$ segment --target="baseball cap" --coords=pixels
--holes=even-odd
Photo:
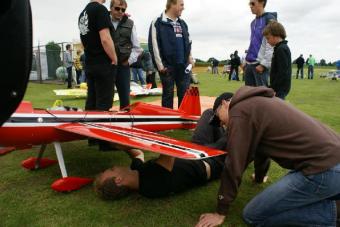
[[[214,115],[212,117],[209,122],[210,125],[216,126],[220,126],[220,121],[219,117],[218,117],[216,112],[218,108],[222,103],[223,100],[230,101],[233,96],[233,93],[227,92],[226,92],[217,97],[216,99],[213,106]]]

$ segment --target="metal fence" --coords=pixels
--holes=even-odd
[[[64,67],[64,54],[66,50],[66,45],[72,43],[66,42],[60,43],[50,43],[46,45],[41,45],[33,47],[32,70],[31,69],[30,80],[33,81],[37,81],[41,83],[49,83],[52,81],[60,82],[64,82],[66,75],[66,71]],[[72,57],[75,57],[77,51],[73,49]]]

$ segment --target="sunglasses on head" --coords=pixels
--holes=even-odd
[[[255,6],[257,4],[254,2],[249,2],[250,7],[251,6]]]
[[[126,9],[127,8],[115,7],[114,6],[114,10],[118,11],[122,11],[120,12],[125,13]]]

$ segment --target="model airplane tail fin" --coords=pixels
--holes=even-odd
[[[191,115],[200,116],[201,114],[201,108],[200,97],[198,87],[190,87],[186,92],[181,104],[179,108],[179,110],[184,112],[187,114]]]

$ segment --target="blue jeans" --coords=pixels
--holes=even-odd
[[[340,163],[334,167],[324,172],[313,175],[305,176],[299,171],[292,171],[276,183],[267,188],[248,203],[243,212],[243,217],[246,223],[252,226],[336,226],[336,205],[334,200],[328,199],[339,194],[340,194]]]
[[[313,79],[314,73],[314,66],[310,66],[312,65],[308,66],[308,79]]]
[[[259,86],[264,86],[268,87],[268,82],[269,72],[266,68],[265,71],[262,73],[257,73],[256,71],[256,67],[257,65],[248,64],[246,65],[245,74],[245,85],[250,86],[258,87]]]
[[[145,85],[145,82],[143,76],[143,72],[142,68],[132,68],[133,79],[135,83],[138,83],[138,79],[141,83],[141,85]]]
[[[190,75],[185,73],[185,66],[181,64],[179,64],[174,67],[168,68],[168,72],[164,74],[160,74],[160,78],[162,83],[163,90],[162,99],[162,106],[165,107],[173,109],[174,87],[175,83],[177,88],[178,103],[178,107],[180,107],[180,105],[187,89],[189,88],[190,84]]]

